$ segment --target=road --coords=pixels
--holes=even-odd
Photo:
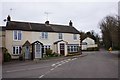
[[[19,64],[20,63],[14,64],[7,64],[3,65],[3,78],[118,78],[118,60],[119,60],[117,55],[116,53],[118,52],[108,53],[107,51],[101,50],[102,51],[87,52],[83,52],[83,54],[89,54],[86,56],[82,57],[78,56],[72,57],[67,57],[55,59],[47,60],[43,60],[37,63],[33,62],[26,62]]]

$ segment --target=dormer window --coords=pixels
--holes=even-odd
[[[22,31],[16,30],[14,31],[13,32],[13,40],[18,41],[22,40]]]

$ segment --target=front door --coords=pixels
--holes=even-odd
[[[29,46],[26,46],[25,49],[25,59],[30,59],[30,50]]]
[[[60,54],[64,55],[65,51],[65,45],[66,44],[62,43],[60,45]]]
[[[35,44],[35,58],[42,58],[42,56],[41,45],[39,44]]]

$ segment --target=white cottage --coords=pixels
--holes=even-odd
[[[82,42],[82,50],[87,50],[87,48],[91,48],[98,47],[96,43],[95,45],[95,42],[92,38],[88,37],[86,37]]]
[[[49,21],[46,21],[44,25],[44,23],[36,23],[26,22],[12,21],[8,20],[6,27],[6,31],[5,35],[6,35],[5,39],[6,43],[5,47],[9,50],[8,51],[11,55],[13,59],[16,58],[18,58],[21,53],[22,49],[24,48],[25,58],[28,59],[42,58],[42,56],[46,49],[52,49],[53,51],[53,52],[64,55],[66,56],[68,53],[73,52],[78,52],[78,48],[80,44],[79,33],[79,32],[73,25],[71,21],[70,20],[69,25],[64,25],[50,24]]]

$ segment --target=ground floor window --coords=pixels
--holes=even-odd
[[[20,53],[21,55],[21,48],[22,50],[21,46],[13,46],[13,54],[19,55]]]
[[[67,48],[68,48],[68,52],[71,52],[69,53],[74,52],[78,52],[79,45],[68,45]]]
[[[44,45],[43,48],[43,53],[45,53],[47,49],[50,49],[50,45]]]

